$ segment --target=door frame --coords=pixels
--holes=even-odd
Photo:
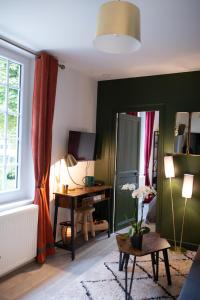
[[[130,222],[134,220],[134,217],[131,218],[127,220],[120,224],[116,224],[116,193],[117,175],[117,156],[118,150],[119,132],[119,115],[122,113],[117,113],[116,116],[116,131],[115,136],[116,140],[115,155],[115,159],[114,176],[114,198],[115,200],[113,204],[113,217],[112,215],[113,225],[114,231],[117,230],[124,228],[124,225],[130,224]],[[141,119],[139,122],[139,133],[141,130]],[[138,215],[138,210],[136,213],[136,218]],[[136,199],[131,199],[136,202],[137,202]],[[139,137],[139,145],[140,143],[140,135]],[[139,168],[139,163],[138,165],[138,170]],[[139,177],[138,180],[139,182]],[[135,175],[135,172],[134,173]],[[116,229],[117,228],[119,229]]]
[[[164,141],[163,137],[164,125],[164,118],[166,106],[162,104],[137,105],[126,106],[120,105],[117,109],[113,109],[110,111],[111,117],[111,121],[113,124],[112,129],[113,129],[110,133],[112,137],[109,144],[109,159],[108,166],[109,174],[111,181],[112,186],[113,184],[113,199],[112,230],[114,233],[115,214],[114,216],[115,200],[116,202],[115,195],[115,188],[116,180],[115,176],[116,160],[117,151],[116,122],[116,118],[117,114],[122,113],[127,113],[132,111],[136,112],[147,111],[159,111],[159,134],[158,157],[158,172],[157,187],[158,187],[157,191],[156,224],[156,231],[159,232],[161,231],[162,209],[162,205],[163,185],[164,183],[163,178],[164,170],[163,166],[164,148]]]

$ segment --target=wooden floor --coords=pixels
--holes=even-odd
[[[76,251],[76,259],[72,263],[70,252],[57,248],[56,255],[47,258],[47,262],[41,266],[34,262],[28,264],[0,279],[0,300],[14,300],[18,299],[27,300],[47,300],[58,292],[62,288],[64,284],[73,284],[73,282],[77,277],[85,272],[96,263],[117,248],[116,239],[114,233],[108,240],[107,233],[86,243]],[[155,231],[155,225],[151,226],[151,231]],[[127,231],[127,229],[119,232]]]
[[[62,249],[57,249],[55,256],[49,257],[47,261],[44,265],[40,266],[34,262],[32,262],[21,268],[0,279],[0,300],[12,300],[16,299],[31,300],[48,300],[48,295],[53,296],[55,292],[58,292],[61,287],[66,283],[71,284],[75,278],[88,270],[92,266],[116,248],[115,234],[108,239],[106,234],[105,235],[88,242],[76,251],[76,259],[72,263],[70,253]]]

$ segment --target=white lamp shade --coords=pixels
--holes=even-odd
[[[124,1],[112,1],[103,4],[100,8],[97,25],[96,37],[93,42],[94,46],[99,50],[104,52],[115,53],[128,53],[137,50],[140,46],[140,13],[138,7],[131,3]]]
[[[192,197],[193,187],[193,183],[194,175],[188,174],[184,174],[184,177],[182,189],[182,197],[187,198],[187,199]]]
[[[67,167],[71,167],[76,166],[78,162],[77,161],[73,155],[72,154],[68,154],[66,158],[65,157],[65,162]]]
[[[164,166],[165,174],[166,178],[171,178],[175,177],[175,172],[174,167],[173,156],[165,156],[164,159]]]

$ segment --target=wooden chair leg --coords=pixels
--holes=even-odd
[[[92,212],[91,214],[90,212],[89,219],[91,229],[91,233],[92,237],[95,237],[95,230],[94,225]]]

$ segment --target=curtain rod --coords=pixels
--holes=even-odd
[[[39,53],[36,52],[30,49],[23,46],[22,45],[15,42],[2,36],[1,34],[0,36],[0,40],[1,40],[9,44],[18,48],[31,54],[37,57],[39,57]],[[63,64],[58,64],[59,68],[63,70],[65,69],[65,65]]]

